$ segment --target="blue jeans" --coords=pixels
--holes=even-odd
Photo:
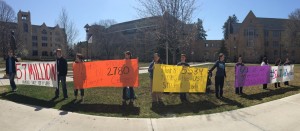
[[[62,86],[62,87],[64,98],[68,98],[66,84],[66,76],[58,76],[58,87],[56,89],[55,93],[56,97],[59,97],[59,85],[61,84],[59,84],[61,80]]]
[[[16,85],[14,79],[16,74],[14,73],[9,73],[10,87],[11,85],[12,90],[15,90],[16,89]]]

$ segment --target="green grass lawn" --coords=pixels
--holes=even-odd
[[[227,77],[225,81],[224,94],[225,99],[216,99],[214,92],[214,87],[211,87],[212,92],[208,94],[188,94],[189,103],[181,103],[178,94],[164,94],[163,99],[164,105],[153,108],[151,108],[151,100],[148,74],[139,74],[140,88],[134,89],[138,98],[135,102],[133,107],[122,107],[122,89],[118,88],[94,88],[85,90],[85,102],[83,103],[74,100],[73,93],[73,82],[68,82],[68,91],[69,99],[63,100],[61,94],[60,98],[54,101],[50,101],[54,94],[55,88],[20,85],[18,86],[19,90],[15,93],[9,93],[10,86],[0,87],[0,98],[20,103],[58,109],[62,110],[88,114],[104,116],[123,117],[154,118],[166,117],[183,116],[205,114],[221,112],[247,107],[278,99],[295,94],[300,93],[300,82],[298,81],[300,77],[300,65],[295,66],[295,80],[289,83],[292,85],[288,87],[284,87],[282,82],[281,88],[275,89],[273,84],[268,84],[268,90],[263,90],[261,86],[244,87],[244,93],[246,94],[241,96],[234,94],[234,73],[233,75],[234,65],[227,65],[226,72],[227,70]],[[41,108],[37,108],[36,110],[41,110]],[[200,67],[208,67],[206,65]],[[212,65],[208,65],[209,68]]]

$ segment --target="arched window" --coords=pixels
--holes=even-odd
[[[27,23],[23,23],[23,28],[24,32],[28,32],[28,24]]]

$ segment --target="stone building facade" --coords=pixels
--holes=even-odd
[[[24,12],[20,10],[17,15],[17,23],[5,23],[11,26],[9,30],[13,30],[15,32],[17,45],[17,49],[16,53],[19,55],[28,59],[53,59],[55,51],[57,48],[61,48],[64,53],[63,55],[66,56],[67,43],[66,39],[67,37],[64,29],[59,27],[57,24],[55,27],[51,27],[47,26],[44,22],[42,25],[33,25],[31,22],[31,17],[30,12]]]
[[[288,57],[294,62],[299,63],[300,61],[300,51],[296,51],[300,49],[300,43],[290,43],[285,36],[286,26],[289,20],[287,19],[272,18],[268,18],[256,17],[254,13],[250,11],[244,20],[240,23],[233,24],[231,28],[234,29],[230,32],[229,37],[226,41],[226,45],[229,52],[229,58],[231,61],[235,61],[237,56],[242,55],[244,62],[255,63],[260,63],[262,58],[265,56],[267,57],[270,63],[274,63],[279,57],[283,60]]]

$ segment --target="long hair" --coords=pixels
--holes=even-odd
[[[281,63],[281,59],[279,58],[278,58],[275,63],[277,65],[279,65]]]
[[[266,64],[268,64],[268,60],[267,57],[264,57],[262,61]]]

